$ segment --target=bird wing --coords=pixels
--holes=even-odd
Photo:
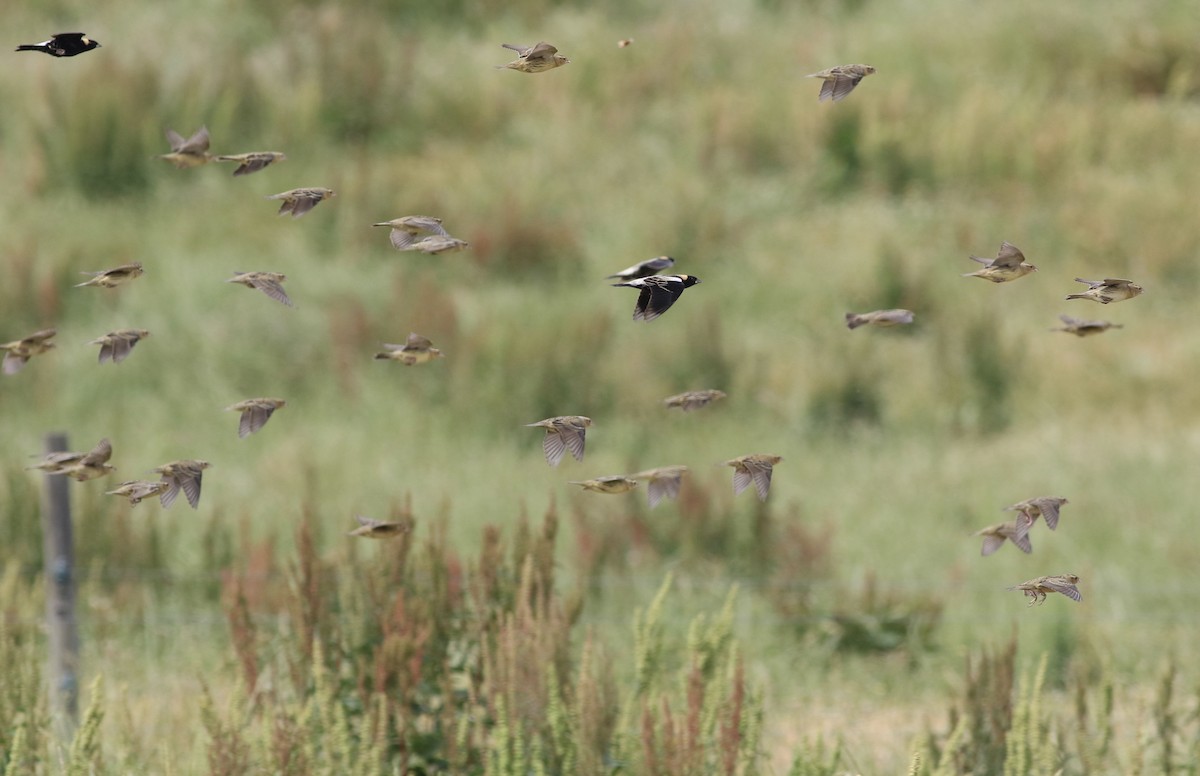
[[[673,305],[683,291],[683,286],[680,281],[656,276],[651,276],[646,282],[642,289],[634,315],[634,320],[651,321],[659,317]]]
[[[830,81],[826,81],[822,89],[822,94],[825,94],[825,87],[832,85],[831,94],[831,98],[833,102],[838,102],[847,96],[858,84],[862,80],[862,76],[853,76],[841,75]]]
[[[1004,240],[1001,245],[996,258],[992,262],[992,266],[1005,267],[1005,268],[1014,269],[1024,262],[1025,258],[1020,250],[1010,243]]]
[[[736,465],[733,480],[733,485],[734,495],[737,496],[749,486],[752,480],[750,470],[743,465]]]
[[[1041,583],[1045,588],[1060,593],[1077,602],[1081,601],[1082,597],[1076,585],[1056,578],[1047,578]]]
[[[1004,543],[1005,537],[994,534],[988,534],[984,536],[981,551],[982,556],[989,556],[996,552]]]
[[[584,457],[585,441],[585,430],[575,427],[569,427],[561,430],[558,435],[577,461],[582,461]]]
[[[543,442],[543,449],[547,462],[553,467],[557,466],[561,461],[564,455],[566,448],[562,433],[552,429],[547,429]]]
[[[432,346],[432,342],[428,338],[416,333],[410,333],[407,338],[404,348],[408,350],[427,350]]]
[[[1013,544],[1019,548],[1024,553],[1029,554],[1032,552],[1032,548],[1028,533],[1018,534],[1009,537]]]
[[[1039,508],[1048,528],[1055,530],[1059,520],[1059,516],[1060,504],[1054,499],[1044,499],[1037,502]]]
[[[261,291],[273,299],[290,307],[294,304],[287,295],[279,281],[269,278],[259,278],[252,279],[251,283],[253,287]]]
[[[760,501],[766,501],[768,496],[773,471],[773,467],[769,465],[763,466],[752,465],[750,468],[751,475]]]
[[[198,472],[194,474],[185,474],[177,476],[178,485],[182,488],[189,503],[192,508],[197,508],[201,490],[202,473]]]
[[[556,47],[543,41],[536,44],[522,53],[523,58],[528,59],[551,59],[559,51]]]
[[[203,126],[177,148],[173,145],[172,147],[174,152],[195,155],[200,155],[207,151],[210,145],[210,140],[208,131],[206,126]],[[174,137],[178,138],[178,134]]]

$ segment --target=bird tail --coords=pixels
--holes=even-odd
[[[1070,294],[1065,297],[1066,300],[1081,299],[1085,299],[1090,298],[1085,294]]]
[[[523,47],[517,45],[504,43],[505,44],[501,44],[503,48],[509,49],[515,51],[519,53],[522,51]]]
[[[974,272],[970,273],[962,273],[961,276],[964,277],[983,277],[977,272]]]
[[[37,45],[23,44],[18,46],[15,50],[18,51],[38,51],[42,50],[40,46]]]
[[[847,327],[852,330],[864,324],[864,321],[856,314],[847,312],[845,316]]]

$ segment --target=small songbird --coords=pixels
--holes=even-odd
[[[1058,524],[1061,507],[1069,502],[1065,497],[1046,497],[1032,498],[1007,507],[1002,511],[1016,511],[1029,516],[1031,525],[1039,517],[1043,517],[1048,528],[1055,530]]]
[[[910,324],[914,321],[914,312],[903,309],[891,309],[887,310],[881,310],[858,314],[847,312],[845,316],[847,327],[852,330],[864,325],[870,325],[878,327],[889,327]]]
[[[1068,574],[1040,577],[1006,588],[1010,590],[1022,590],[1025,595],[1030,598],[1029,606],[1044,602],[1049,593],[1058,592],[1077,602],[1081,601],[1082,597],[1077,587],[1079,578],[1076,574]]]
[[[197,508],[201,492],[202,478],[203,471],[213,466],[208,462],[203,460],[186,459],[166,463],[152,470],[161,475],[161,481],[167,484],[167,488],[160,494],[160,502],[164,509],[172,505],[181,489],[185,494],[190,505],[193,509]]]
[[[735,497],[744,491],[753,480],[760,501],[766,501],[769,492],[773,470],[773,466],[782,461],[782,457],[768,454],[752,454],[728,460],[722,464],[734,468],[733,488]]]
[[[423,232],[444,237],[450,236],[442,226],[442,219],[434,217],[418,215],[411,215],[373,224],[374,227],[390,227],[390,241],[395,248],[402,251],[411,250],[414,243],[418,242],[417,236]]]
[[[276,162],[287,160],[286,154],[280,152],[251,152],[240,154],[215,156],[215,162],[237,162],[238,166],[233,173],[234,177],[247,175],[259,171]]]
[[[984,537],[981,551],[981,555],[988,556],[994,553],[1004,544],[1005,540],[1009,540],[1023,552],[1028,554],[1032,552],[1032,547],[1028,536],[1028,532],[1033,520],[1028,514],[1022,513],[1013,521],[989,526],[971,535]]]
[[[617,44],[619,48],[626,48],[634,43],[634,39],[630,38],[619,40]]]
[[[583,481],[569,481],[569,483],[581,486],[583,490],[607,494],[621,494],[629,492],[637,487],[638,481],[630,477],[622,475],[609,475]]]
[[[114,288],[139,277],[144,274],[143,265],[139,262],[132,262],[113,268],[95,272],[81,272],[80,274],[93,276],[89,280],[74,286],[78,287],[94,286],[105,288]]]
[[[110,360],[113,364],[120,363],[129,356],[134,346],[141,340],[150,336],[150,332],[146,330],[134,329],[120,329],[109,333],[89,342],[88,344],[100,345],[99,360],[100,365]]]
[[[447,252],[456,252],[469,247],[469,242],[450,236],[430,235],[413,243],[405,250],[422,252],[431,255],[435,255]]]
[[[350,536],[381,539],[394,537],[409,531],[410,527],[409,523],[398,521],[382,521],[369,518],[357,514],[355,518],[360,525],[360,527],[345,534]]]
[[[675,264],[675,259],[669,256],[658,256],[628,267],[607,277],[607,279],[619,279],[625,281],[640,279],[654,275],[660,271],[669,268]]]
[[[46,454],[40,463],[26,468],[27,470],[38,469],[50,474],[69,474],[77,467],[97,466],[108,461],[112,453],[112,447],[109,439],[104,438],[91,450],[87,452],[57,452]]]
[[[705,389],[689,391],[668,397],[663,400],[666,407],[670,408],[679,407],[685,412],[704,407],[714,401],[726,398],[727,394],[722,391],[714,389]]]
[[[64,474],[80,482],[86,481],[106,475],[115,468],[107,463],[111,457],[113,450],[110,441],[106,438],[100,441],[94,448],[77,460],[62,467],[57,473]]]
[[[821,78],[823,82],[819,95],[819,103],[830,99],[834,102],[840,101],[853,91],[862,79],[876,72],[876,68],[872,66],[863,64],[852,64],[833,67],[805,76],[811,78]]]
[[[510,44],[501,44],[503,47],[518,52],[519,58],[504,65],[496,65],[497,69],[511,69],[526,73],[537,73],[553,69],[571,63],[568,58],[557,53],[558,49],[554,46],[545,42],[540,42],[530,47],[526,47]]]
[[[277,215],[291,214],[294,218],[299,217],[310,211],[323,200],[336,196],[336,192],[327,188],[314,187],[295,189],[265,197],[270,200],[283,200]]]
[[[417,333],[410,333],[404,345],[383,343],[384,351],[376,353],[374,358],[378,360],[395,360],[409,366],[427,363],[432,360],[444,357],[443,351],[433,347],[429,339]]]
[[[90,50],[101,47],[100,43],[87,37],[85,33],[76,32],[54,34],[50,39],[37,44],[23,44],[18,46],[16,51],[39,51],[55,57],[72,57]]]
[[[1075,281],[1089,285],[1088,291],[1078,294],[1071,294],[1066,296],[1066,300],[1079,299],[1088,299],[1104,304],[1127,300],[1142,294],[1145,289],[1129,280],[1108,278],[1098,281],[1091,281],[1076,277]]]
[[[1074,334],[1080,338],[1102,333],[1111,328],[1123,328],[1123,324],[1117,324],[1106,321],[1094,321],[1079,319],[1065,314],[1058,316],[1065,326],[1051,329],[1049,331],[1060,331]]]
[[[208,152],[210,144],[209,134],[206,126],[203,126],[190,137],[186,139],[170,128],[165,133],[172,152],[158,157],[169,162],[180,169],[193,168],[207,164],[213,158]]]
[[[286,275],[281,273],[261,271],[244,272],[236,271],[234,277],[227,280],[226,282],[242,284],[249,288],[257,289],[273,299],[290,307],[294,305],[280,284],[286,280]]]
[[[161,481],[132,480],[123,482],[114,490],[106,492],[106,495],[113,495],[126,497],[131,505],[135,506],[146,498],[161,495],[168,487],[168,483]]]
[[[555,467],[562,461],[565,450],[569,449],[576,461],[582,461],[584,457],[586,429],[592,425],[591,419],[583,416],[557,416],[526,425],[526,427],[543,427],[546,431],[543,446],[545,458],[550,466]]]
[[[663,498],[673,500],[677,498],[681,488],[682,477],[689,471],[688,466],[678,465],[671,465],[651,469],[628,475],[637,482],[647,481],[648,504],[650,509],[654,509]]]
[[[1036,266],[1025,261],[1025,257],[1017,247],[1004,240],[1001,245],[996,257],[992,259],[971,255],[972,260],[986,265],[979,270],[971,273],[964,273],[962,277],[979,277],[994,283],[1002,283],[1017,279],[1037,270]]]
[[[0,344],[0,349],[5,352],[2,364],[2,370],[5,375],[14,375],[22,369],[31,357],[42,354],[54,348],[55,344],[49,341],[58,333],[55,328],[40,330],[15,341]]]
[[[249,435],[260,430],[267,422],[275,410],[285,407],[287,401],[277,398],[255,398],[241,401],[227,407],[225,411],[236,411],[241,413],[238,432],[239,438],[244,438]]]
[[[684,290],[702,282],[694,276],[681,274],[679,275],[654,275],[612,285],[616,287],[631,287],[639,289],[640,293],[633,315],[633,321],[652,321],[660,316],[675,303]]]

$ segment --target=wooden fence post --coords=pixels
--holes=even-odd
[[[61,719],[68,734],[73,731],[78,721],[79,636],[75,612],[75,593],[74,562],[69,482],[65,475],[49,475],[44,477],[41,516],[43,535],[43,554],[46,579],[46,611],[49,648],[48,674],[52,714]],[[45,436],[45,453],[67,451],[67,435],[60,431]]]

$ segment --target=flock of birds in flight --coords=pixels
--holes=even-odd
[[[610,275],[615,285],[639,290],[632,319],[649,323],[661,316],[700,278],[685,274],[658,274],[674,266],[674,258],[659,255]],[[126,497],[132,505],[157,495],[163,508],[171,507],[181,490],[193,508],[198,506],[203,472],[212,465],[204,460],[177,460],[154,468],[160,480],[128,480],[106,494]],[[1016,519],[987,527],[973,535],[983,537],[982,555],[989,556],[1009,541],[1024,553],[1032,553],[1029,531],[1039,517],[1054,531],[1067,498],[1040,496],[1004,508],[1017,513]],[[287,158],[282,152],[254,152],[230,155],[209,155],[210,135],[204,126],[187,139],[170,129],[166,133],[171,152],[159,157],[184,170],[215,162],[236,162],[234,177],[255,173]],[[645,481],[650,508],[677,497],[688,466],[670,465],[633,473],[569,482],[589,491],[606,494],[626,494]],[[439,217],[410,215],[372,225],[389,228],[392,247],[434,255],[466,249],[469,243],[448,233]],[[544,429],[543,450],[548,465],[557,467],[567,452],[582,463],[590,417],[569,414],[526,425]],[[112,444],[104,438],[89,452],[52,452],[32,468],[86,482],[112,472]],[[774,467],[783,460],[776,454],[749,454],[723,462],[734,470],[733,490],[736,497],[753,484],[759,500],[767,501]],[[964,277],[978,277],[994,283],[1012,282],[1038,270],[1014,244],[1004,241],[995,258],[969,257],[984,266]],[[822,80],[818,101],[840,102],[877,69],[865,63],[836,66],[807,76]],[[540,42],[528,47],[502,43],[519,57],[497,68],[537,74],[571,63],[552,44]],[[53,349],[53,327],[1,345],[3,374],[14,375],[33,357]],[[373,357],[412,366],[431,362],[445,355],[421,334],[411,333],[404,344],[388,344]],[[1142,293],[1142,287],[1127,279],[1106,278],[1098,281],[1075,278],[1089,288],[1065,299],[1087,299],[1104,305],[1131,299]],[[1007,589],[1023,591],[1033,606],[1053,591],[1080,602],[1079,577],[1069,573],[1038,577]],[[226,408],[240,413],[239,438],[261,430],[275,411],[287,405],[282,398],[245,399]],[[72,57],[101,46],[83,33],[60,33],[41,43],[20,45],[16,51],[39,51],[55,57]],[[99,362],[122,363],[148,330],[120,328],[88,343],[100,345]],[[266,197],[280,202],[279,215],[302,216],[336,193],[328,188],[299,188]],[[282,285],[287,276],[273,271],[238,272],[227,281],[258,290],[286,306],[293,306]],[[913,323],[916,315],[911,310],[893,309],[845,314],[850,330],[863,326],[888,327]],[[116,288],[144,274],[142,264],[135,262],[96,272],[78,287]],[[347,535],[374,538],[394,537],[408,530],[407,523],[355,516],[360,526]],[[664,399],[665,406],[691,412],[727,396],[722,391],[712,389],[687,392]],[[1062,331],[1085,337],[1121,326],[1105,321],[1088,321],[1062,314]],[[622,48],[633,43],[628,38],[617,43]]]

